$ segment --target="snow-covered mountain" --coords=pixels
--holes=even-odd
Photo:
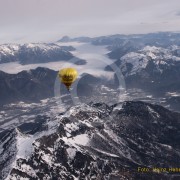
[[[126,54],[119,59],[115,63],[121,70],[125,78],[127,87],[130,88],[141,88],[145,90],[152,91],[157,92],[155,93],[161,92],[161,93],[165,92],[174,91],[172,92],[179,91],[180,85],[179,76],[180,78],[180,60],[179,53],[180,47],[178,46],[170,46],[169,48],[165,48],[153,46],[146,46],[140,50],[134,52],[130,52]],[[105,70],[111,70],[111,66],[107,66]]]
[[[178,174],[174,174],[161,172],[153,172],[153,167],[163,167],[170,168],[179,166],[180,156],[178,152],[180,147],[179,140],[180,114],[172,112],[160,106],[150,104],[141,102],[124,102],[121,109],[117,109],[115,105],[110,107],[105,104],[99,103],[88,105],[81,105],[72,107],[63,113],[57,113],[53,116],[45,116],[40,118],[44,120],[38,125],[39,129],[33,132],[33,122],[28,131],[26,125],[18,127],[19,128],[8,133],[1,133],[1,145],[3,149],[1,156],[11,159],[11,165],[9,166],[5,163],[1,163],[0,169],[3,173],[2,180],[9,173],[7,180],[20,179],[58,179],[62,180],[89,179],[93,180],[102,179],[107,179],[111,180],[120,179],[169,179],[178,178]],[[141,173],[137,171],[137,167],[144,167],[149,168],[150,173]],[[16,146],[13,145],[15,142]]]
[[[136,52],[132,52],[128,53],[121,58],[120,61],[120,65],[123,73],[127,76],[135,74],[147,68],[148,64],[153,63],[156,67],[155,71],[156,70],[160,72],[162,72],[164,66],[176,65],[175,64],[180,62],[180,57],[176,56],[175,56],[174,52],[175,50],[167,49],[159,47],[151,46],[147,46],[143,48],[143,49]],[[175,49],[180,51],[180,47],[178,47]]]
[[[8,44],[0,45],[0,63],[4,63],[18,61],[22,64],[44,63],[47,62],[64,60],[68,60],[72,58],[73,56],[71,52],[70,51],[76,50],[71,46],[59,46],[58,44],[50,43],[30,43],[28,44],[22,44],[24,45],[16,44]]]

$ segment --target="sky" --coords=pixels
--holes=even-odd
[[[116,34],[133,34],[154,32],[161,31],[180,31],[180,0],[0,0],[0,44],[5,43],[43,42],[52,42],[57,40],[66,35],[71,37],[86,36],[94,37],[96,36]]]

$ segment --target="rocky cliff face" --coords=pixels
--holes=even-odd
[[[0,179],[4,179],[7,175],[11,169],[12,168],[11,166],[16,157],[17,152],[17,148],[16,146],[17,142],[16,137],[17,137],[17,133],[16,130],[6,130],[0,133]]]
[[[180,147],[179,139],[180,135],[180,114],[168,110],[160,106],[141,102],[124,102],[120,110],[117,105],[109,106],[105,104],[99,103],[87,105],[81,105],[72,107],[63,113],[58,114],[53,117],[43,117],[46,122],[48,129],[38,128],[42,130],[33,132],[21,127],[21,136],[17,134],[17,141],[19,142],[19,136],[24,138],[24,144],[30,144],[25,146],[17,143],[18,155],[21,151],[21,157],[17,158],[7,179],[32,179],[36,180],[41,179],[60,179],[58,180],[89,179],[108,179],[112,180],[119,179],[173,179],[178,177],[178,174],[162,173],[148,172],[150,173],[142,173],[138,172],[138,167],[145,167],[150,169],[154,167],[179,167],[180,157],[179,153]],[[23,156],[25,149],[32,149],[29,153]],[[22,134],[23,132],[27,134],[24,137]],[[6,154],[7,150],[2,153]],[[43,127],[45,123],[41,123]]]

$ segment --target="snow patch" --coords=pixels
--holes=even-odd
[[[75,156],[77,151],[75,148],[73,148],[69,147],[71,148],[67,148],[67,152],[70,159],[74,159]]]
[[[80,134],[82,135],[78,135],[72,138],[63,137],[62,140],[66,143],[75,147],[77,147],[77,145],[81,145],[85,146],[88,145],[90,140],[87,134]]]
[[[156,112],[149,106],[147,106],[148,109],[152,116],[155,117],[159,118],[161,116]]]

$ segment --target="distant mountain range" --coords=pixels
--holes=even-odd
[[[74,106],[65,112],[51,116],[46,116],[40,115],[36,116],[35,121],[30,124],[26,123],[13,130],[7,130],[0,133],[0,147],[4,150],[0,152],[0,169],[2,173],[0,176],[1,180],[9,174],[8,179],[30,179],[34,180],[43,179],[63,179],[67,180],[84,179],[89,179],[93,180],[102,179],[110,179],[108,180],[122,179],[126,180],[133,179],[160,179],[169,180],[178,179],[179,175],[168,170],[170,168],[179,166],[180,158],[179,152],[180,150],[180,143],[179,139],[180,135],[180,114],[168,110],[160,106],[150,104],[141,102],[124,102],[120,110],[116,109],[116,105],[112,106],[108,106],[102,103],[87,105]],[[148,172],[144,173],[138,171],[138,167],[148,168]],[[167,168],[167,172],[156,171],[152,168],[162,168]]]
[[[65,36],[63,37],[59,40],[56,42],[71,42],[75,41],[84,42],[91,42],[93,38],[88,37],[84,37],[70,38],[69,36]]]
[[[87,37],[83,37],[71,38],[67,36],[65,36],[57,42],[71,42],[75,41],[84,42],[90,42],[95,45],[105,45],[109,46],[109,49],[114,50],[123,46],[127,43],[135,44],[136,48],[144,46],[153,46],[166,47],[172,45],[180,45],[180,33],[172,32],[157,32],[159,33],[140,34],[135,34],[127,35],[119,34],[106,36],[94,37],[93,38]]]
[[[78,41],[82,42],[85,41],[90,42],[94,45],[103,45],[107,46],[108,50],[110,51],[107,55],[114,60],[114,64],[118,66],[121,70],[125,78],[127,88],[140,88],[144,90],[152,92],[159,95],[163,95],[168,92],[179,92],[180,86],[180,79],[179,81],[180,73],[180,33],[170,32],[161,32],[157,33],[141,34],[123,35],[119,34],[115,35],[90,38],[85,37],[75,38],[64,37],[59,41],[67,41],[69,42],[74,41]],[[112,71],[111,67],[107,66],[104,70]],[[118,82],[115,83],[118,84]]]
[[[26,44],[22,45],[16,44],[8,44],[0,45],[0,63],[15,62],[17,61],[22,64],[31,64],[42,63],[58,61],[63,61],[61,60],[67,61],[73,58],[74,57],[72,53],[69,51],[74,51],[75,49],[74,47],[70,46],[59,46],[58,44],[52,43],[32,43],[30,44]],[[77,62],[77,64],[84,64],[87,62],[84,60],[79,59]]]
[[[6,62],[18,61],[22,64],[24,64],[55,61],[75,58],[70,51],[76,50],[71,46],[59,46],[58,42],[70,42],[75,41],[91,43],[95,45],[106,45],[110,52],[106,55],[114,59],[114,64],[120,68],[124,76],[127,89],[136,88],[142,89],[158,96],[163,96],[169,92],[175,92],[179,93],[180,85],[180,38],[180,33],[166,33],[156,33],[141,35],[117,35],[97,37],[93,38],[85,37],[74,38],[64,37],[62,39],[55,43],[43,43],[19,45],[0,45],[1,63]],[[40,69],[33,70],[29,72],[24,71],[17,74],[12,75],[1,72],[0,75],[1,80],[0,85],[1,89],[0,94],[1,100],[0,104],[1,104],[23,100],[29,101],[34,101],[53,96],[53,88],[56,72],[51,70],[39,68]],[[93,92],[93,89],[101,79],[91,76],[92,77],[85,76],[87,77],[80,79],[78,87],[79,96],[92,96]],[[33,74],[45,74],[43,81]],[[86,63],[85,60],[78,59],[77,64],[82,64]],[[117,78],[115,75],[113,83],[118,85]],[[175,97],[168,102],[176,102],[178,97]],[[112,71],[111,67],[107,66],[104,70],[108,71]],[[92,78],[96,79],[91,83]]]

